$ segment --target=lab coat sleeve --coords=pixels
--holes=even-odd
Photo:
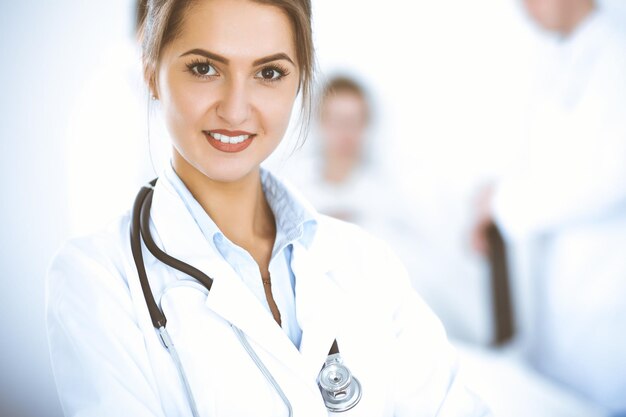
[[[393,317],[393,330],[395,334],[394,358],[397,375],[395,388],[395,417],[433,416],[444,417],[470,417],[491,416],[490,411],[478,397],[466,388],[459,373],[457,355],[447,338],[441,322],[412,288],[405,268],[390,250],[386,249],[385,275],[390,291],[389,295],[395,299],[395,305]]]
[[[105,254],[120,251],[104,238],[88,238],[68,243],[55,258],[48,272],[47,289],[47,324],[52,364],[60,399],[66,416],[79,417],[109,417],[113,416],[158,417],[164,416],[157,393],[141,330],[138,326],[127,284],[119,267]]]

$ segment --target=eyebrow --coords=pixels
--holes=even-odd
[[[295,66],[295,64],[291,58],[285,53],[278,53],[262,58],[258,59],[253,62],[253,66],[255,66],[265,64],[273,61],[282,60],[286,60]]]
[[[196,48],[188,51],[180,55],[180,57],[191,55],[199,55],[215,61],[223,63],[227,65],[230,61],[228,59],[222,56],[208,51],[203,49]],[[258,59],[253,62],[253,66],[256,66],[279,60],[285,60],[289,62],[295,66],[295,64],[291,58],[285,53],[281,52]]]

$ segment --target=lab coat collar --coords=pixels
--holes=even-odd
[[[167,253],[199,269],[215,280],[206,301],[206,306],[227,321],[242,330],[246,336],[302,377],[311,387],[342,324],[344,318],[348,317],[343,306],[341,290],[330,277],[329,272],[332,268],[332,242],[318,232],[308,248],[301,242],[294,243],[292,266],[296,279],[296,315],[303,333],[299,351],[240,279],[232,268],[208,242],[178,194],[166,178],[161,178],[155,186],[151,215],[154,227],[154,233]],[[180,278],[188,278],[181,274],[176,274]]]

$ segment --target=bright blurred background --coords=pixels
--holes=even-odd
[[[523,337],[501,348],[491,347],[494,337],[489,264],[470,246],[476,196],[485,184],[519,169],[519,157],[526,149],[522,132],[535,68],[535,50],[545,39],[528,20],[520,0],[465,0],[413,1],[313,0],[315,33],[321,81],[334,74],[350,75],[366,87],[374,116],[369,131],[368,160],[382,182],[397,191],[404,212],[409,212],[415,250],[399,247],[413,275],[414,285],[440,317],[459,349],[467,379],[500,416],[609,416],[605,407],[539,373],[525,361]],[[0,112],[2,217],[1,260],[0,416],[62,416],[49,363],[45,327],[45,269],[64,239],[96,229],[130,207],[136,188],[156,173],[164,158],[165,133],[158,119],[158,105],[149,114],[147,94],[142,88],[134,31],[135,13],[133,0],[112,0],[105,2],[23,0],[0,3]],[[533,276],[527,269],[525,248],[516,246],[510,260],[517,335],[529,331],[533,297],[525,296]],[[314,128],[304,148],[294,157],[287,156],[294,139],[269,163],[279,174],[292,175],[294,161],[315,157],[318,131]],[[618,23],[626,28],[626,3],[621,0],[599,2]]]

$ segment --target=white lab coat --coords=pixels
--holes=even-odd
[[[426,234],[431,231],[431,225],[419,221],[419,214],[397,187],[396,180],[374,164],[364,161],[350,173],[346,179],[337,183],[328,181],[324,177],[323,159],[319,150],[317,157],[295,157],[289,160],[283,172],[313,206],[320,213],[356,224],[372,235],[387,242],[406,268],[412,281],[412,285],[428,303],[446,325],[446,329],[454,335],[456,328],[450,328],[451,323],[446,323],[446,313],[457,308],[459,304],[453,302],[435,305],[434,301],[441,301],[439,295],[442,286],[440,273],[432,268],[433,263],[445,262],[433,247],[437,245],[434,239],[426,239]],[[468,297],[466,290],[461,301],[466,302]]]
[[[363,386],[362,402],[342,416],[412,416],[481,416],[488,413],[480,401],[465,389],[458,378],[455,355],[438,320],[412,290],[404,269],[385,245],[353,226],[320,215],[316,236],[309,249],[297,244],[293,251],[292,267],[296,278],[296,313],[303,335],[299,351],[221,256],[211,248],[172,186],[162,179],[156,186],[151,213],[153,235],[168,253],[198,268],[215,279],[210,294],[192,279],[158,262],[144,249],[145,262],[152,289],[168,320],[167,327],[180,356],[201,416],[287,416],[284,404],[241,345],[230,324],[238,327],[289,398],[295,417],[329,416],[315,381],[334,339],[338,341],[342,357]],[[107,232],[69,242],[56,257],[49,272],[47,318],[52,361],[61,401],[67,416],[191,416],[188,402],[174,363],[160,342],[150,320],[130,251],[128,215]]]
[[[596,12],[569,39],[554,44],[542,62],[543,73],[528,121],[528,131],[530,158],[529,170],[517,176],[504,179],[496,189],[493,208],[496,220],[513,242],[532,238],[536,245],[532,295],[535,317],[530,335],[530,353],[540,370],[606,407],[626,410],[626,305],[624,299],[626,285],[626,36],[600,12]]]

